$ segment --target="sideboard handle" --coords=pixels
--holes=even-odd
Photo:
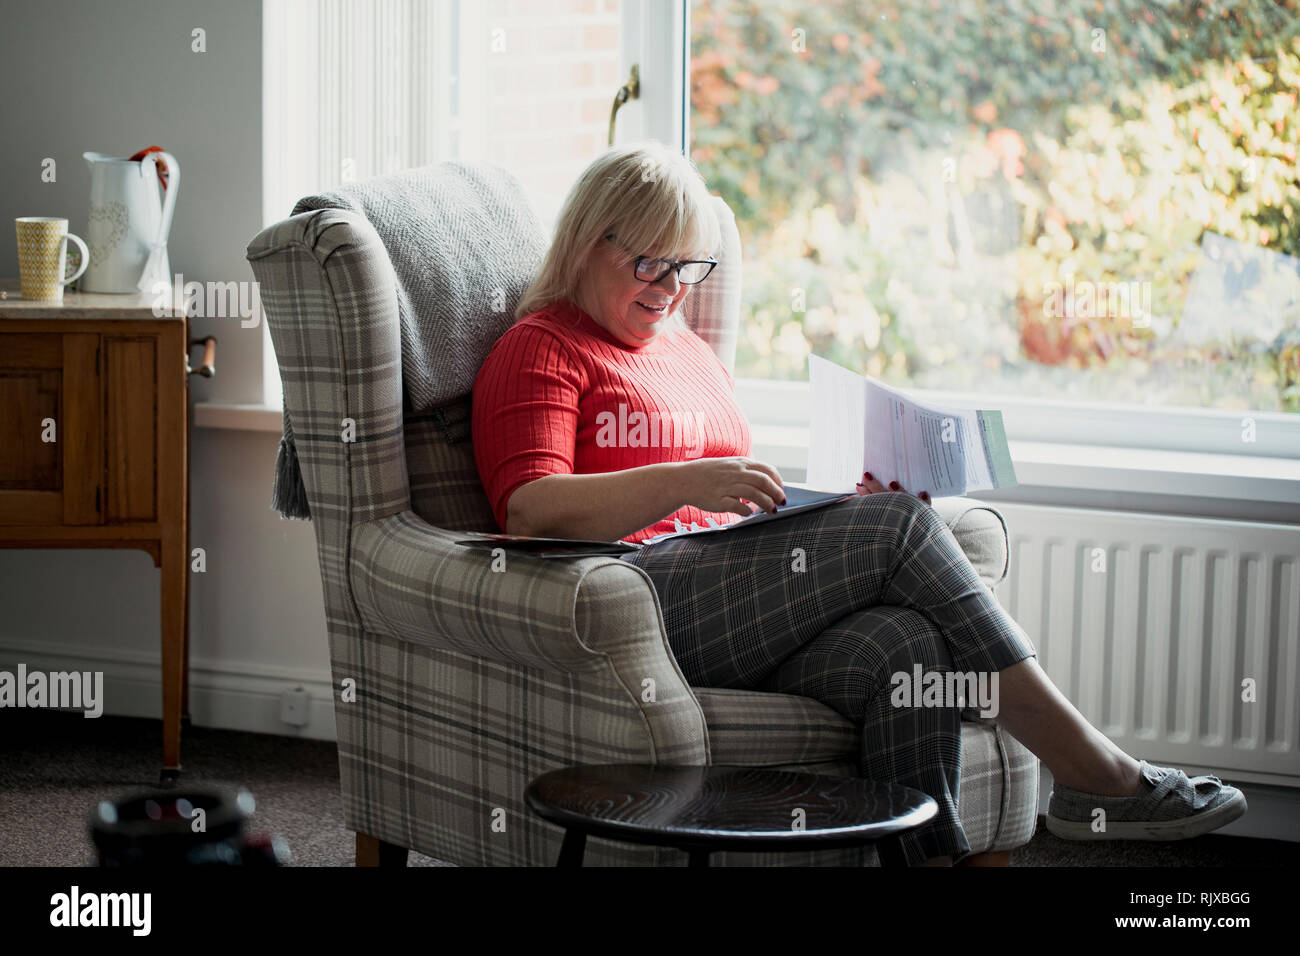
[[[217,341],[216,337],[210,335],[203,338],[190,340],[189,346],[191,350],[198,345],[205,345],[201,367],[195,369],[190,366],[188,351],[186,357],[186,374],[190,375],[196,373],[209,378],[213,377],[215,373],[215,353]]]

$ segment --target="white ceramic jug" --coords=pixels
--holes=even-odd
[[[80,289],[90,292],[122,293],[149,292],[157,282],[172,284],[166,246],[178,192],[180,175],[179,164],[171,154],[164,152],[149,153],[138,161],[87,151],[84,156],[91,170],[91,196],[88,226],[85,237],[90,249],[90,263],[81,282]],[[155,157],[163,158],[168,174],[165,199],[161,198]]]

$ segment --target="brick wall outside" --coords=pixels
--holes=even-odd
[[[473,0],[483,11],[477,15],[487,34],[482,43],[468,42],[461,55],[484,57],[487,88],[462,90],[462,109],[484,110],[482,155],[461,155],[466,159],[486,159],[507,166],[537,200],[539,214],[552,215],[584,168],[607,147],[609,116],[614,94],[626,77],[619,74],[621,0]],[[493,41],[504,42],[504,50],[493,51]]]

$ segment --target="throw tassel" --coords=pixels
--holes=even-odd
[[[271,507],[280,513],[283,518],[311,520],[308,500],[286,410],[285,417],[285,431],[278,448],[271,502]]]

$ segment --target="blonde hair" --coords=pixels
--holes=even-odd
[[[612,146],[591,163],[570,190],[557,219],[554,238],[540,268],[515,308],[515,320],[565,299],[575,304],[592,256],[601,245],[608,244],[620,267],[629,268],[637,254],[674,259],[704,259],[715,256],[721,245],[721,232],[704,179],[690,159],[656,140]],[[680,308],[669,323],[684,327]],[[617,243],[606,243],[605,236],[613,232]]]

